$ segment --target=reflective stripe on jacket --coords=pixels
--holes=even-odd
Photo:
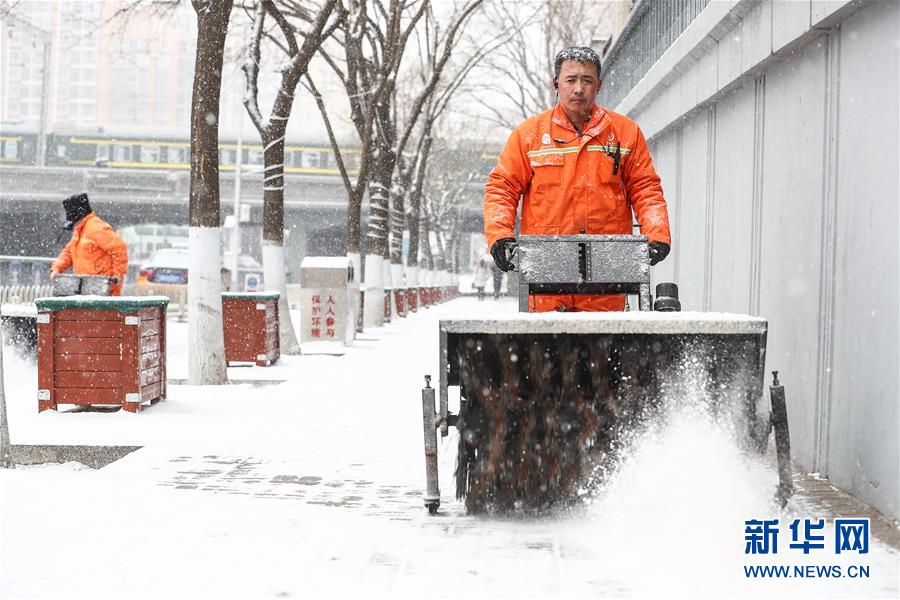
[[[92,212],[74,227],[71,238],[53,264],[52,269],[61,273],[72,267],[75,274],[84,275],[102,275],[122,278],[126,275],[128,267],[127,245],[109,224]],[[121,288],[121,283],[112,290],[114,296]]]

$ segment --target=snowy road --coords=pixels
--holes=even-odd
[[[783,514],[769,504],[777,477],[765,462],[743,459],[724,434],[697,414],[676,414],[662,431],[638,441],[606,492],[584,508],[539,520],[467,517],[452,497],[453,435],[441,444],[442,507],[439,516],[429,518],[420,500],[424,481],[420,393],[424,373],[437,374],[437,319],[453,315],[482,316],[515,310],[513,301],[479,303],[463,298],[367,333],[343,356],[284,357],[274,368],[230,368],[231,379],[257,382],[211,388],[171,385],[168,400],[139,413],[36,413],[36,367],[5,351],[10,430],[14,444],[99,444],[144,446],[100,471],[48,466],[0,472],[0,594],[3,598],[270,597],[482,597],[733,596],[898,597],[898,553],[873,538],[870,554],[853,556],[782,551],[777,556],[749,557],[744,554],[744,520],[779,517],[785,531],[791,518],[825,515],[813,498],[797,497]],[[746,578],[745,565],[868,565],[870,578]],[[169,377],[175,380],[186,377],[186,324],[170,322]]]

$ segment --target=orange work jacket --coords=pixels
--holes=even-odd
[[[123,280],[128,268],[128,256],[126,243],[115,232],[110,225],[95,214],[91,212],[74,227],[70,241],[65,246],[52,266],[53,270],[61,273],[72,267],[75,274],[84,275],[102,275],[120,278],[119,284],[111,286],[110,295],[120,295]]]
[[[520,233],[526,235],[632,234],[632,210],[649,241],[671,244],[667,211],[659,176],[654,169],[646,140],[637,124],[627,117],[595,105],[580,138],[560,105],[527,120],[514,129],[488,178],[483,207],[485,233],[489,249],[498,238],[515,237],[515,220],[520,197],[522,201]],[[596,311],[624,309],[625,295],[590,296],[586,295],[537,295],[530,300],[531,312],[561,309]],[[616,154],[620,163],[614,174]]]

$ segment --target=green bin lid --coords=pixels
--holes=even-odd
[[[43,297],[35,300],[36,307],[39,312],[56,311],[66,309],[101,310],[112,310],[124,313],[136,312],[142,307],[166,307],[169,302],[169,298],[165,296],[88,296]]]
[[[261,292],[222,292],[222,298],[234,299],[265,300],[277,300],[280,296],[279,292],[272,292],[265,291]]]

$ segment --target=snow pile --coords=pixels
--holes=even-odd
[[[586,515],[572,534],[593,551],[603,571],[629,583],[629,595],[660,597],[745,597],[774,596],[808,597],[893,596],[897,588],[891,582],[898,569],[897,553],[882,546],[872,537],[870,544],[878,549],[867,555],[835,555],[833,548],[834,532],[831,520],[826,519],[825,549],[805,556],[801,550],[789,548],[791,522],[796,518],[821,517],[821,510],[811,509],[802,498],[793,498],[783,510],[774,503],[777,476],[763,458],[740,450],[730,425],[718,421],[700,404],[690,399],[671,408],[669,412],[628,441],[622,458],[601,488],[590,500]],[[809,579],[747,578],[744,568],[749,565],[840,565],[845,574],[849,565],[869,565],[872,579]],[[745,555],[745,521],[751,519],[779,519],[778,553],[774,555]]]
[[[732,586],[742,575],[745,519],[773,518],[778,512],[773,500],[777,481],[761,461],[752,459],[741,452],[730,432],[713,422],[710,415],[701,408],[686,406],[677,408],[629,441],[613,474],[591,503],[588,525],[583,531],[587,539],[600,541],[611,562],[624,580],[634,582],[642,593],[666,595],[692,593],[701,581],[717,594],[737,592]]]

